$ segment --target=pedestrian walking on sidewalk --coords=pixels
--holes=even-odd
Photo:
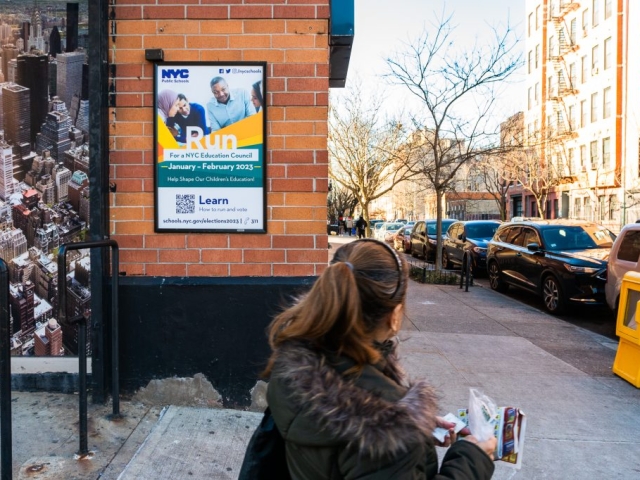
[[[346,221],[345,222],[347,232],[349,236],[352,236],[353,220],[351,217],[347,217]]]
[[[365,230],[367,226],[367,223],[361,215],[356,222],[355,226],[356,226],[358,238],[361,239],[365,238]]]
[[[265,374],[270,376],[267,399],[274,420],[285,441],[286,457],[291,478],[295,480],[344,478],[391,479],[489,479],[495,470],[490,456],[496,445],[495,438],[479,443],[472,435],[456,442],[452,425],[437,416],[436,393],[426,382],[408,382],[396,357],[396,336],[402,323],[408,280],[407,262],[388,245],[373,239],[364,239],[345,244],[337,250],[329,266],[314,284],[309,293],[275,318],[269,328],[269,339],[272,351]],[[447,429],[450,433],[443,446],[451,446],[445,455],[439,471],[433,431],[437,425]]]

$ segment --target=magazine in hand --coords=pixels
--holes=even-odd
[[[518,469],[521,467],[526,427],[526,416],[520,409],[513,407],[498,407],[497,414],[495,420],[495,435],[498,441],[494,457],[497,460],[503,461],[513,466]],[[468,424],[468,409],[458,409],[458,417]]]

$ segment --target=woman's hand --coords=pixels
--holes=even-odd
[[[477,440],[477,438],[472,435],[467,436],[463,440],[469,441],[475,444],[479,447],[493,460],[495,460],[494,455],[497,445],[497,440],[494,436],[489,439],[481,442]]]
[[[444,442],[435,442],[437,446],[445,447],[449,446],[456,441],[457,435],[455,432],[455,428],[456,424],[452,422],[449,422],[438,416],[436,418],[436,426],[448,430],[449,434],[445,438]],[[459,431],[459,434],[463,436],[466,435],[470,435],[470,430],[466,427]]]

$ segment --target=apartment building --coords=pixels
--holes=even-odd
[[[544,212],[535,211],[535,204],[524,191],[521,199],[511,198],[511,203],[521,203],[523,215],[582,219],[598,221],[616,231],[623,225],[640,218],[640,163],[639,150],[640,112],[640,93],[632,80],[640,75],[640,38],[631,35],[630,28],[640,23],[640,3],[628,0],[526,0],[526,73],[527,103],[524,118],[525,140],[548,168],[546,176],[554,176]]]

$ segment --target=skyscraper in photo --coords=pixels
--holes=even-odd
[[[30,22],[26,21],[24,21],[21,26],[21,36],[24,42],[24,45],[28,45],[29,36],[30,28]]]
[[[14,193],[13,178],[13,154],[12,147],[5,141],[3,136],[0,136],[0,199],[6,201],[10,195]]]
[[[42,21],[41,14],[40,10],[36,8],[32,14],[31,21],[29,37],[28,42],[25,44],[25,48],[27,51],[33,48],[40,51],[45,51],[45,40],[43,34],[43,26]]]
[[[42,156],[45,149],[49,151],[52,158],[57,161],[63,161],[65,152],[71,147],[71,141],[69,137],[69,132],[72,125],[72,121],[64,104],[60,99],[55,99],[50,102],[49,112],[46,116],[41,128],[41,132],[37,134],[36,149],[37,154]]]
[[[57,26],[54,26],[51,32],[49,39],[49,53],[52,57],[56,57],[56,55],[62,52],[61,39],[59,31]]]
[[[14,44],[6,44],[2,46],[2,71],[4,75],[4,80],[9,82],[9,67],[8,65],[11,60],[16,58],[19,52],[18,51]]]
[[[72,99],[74,94],[81,95],[82,87],[82,74],[83,64],[85,60],[85,52],[69,52],[58,54],[56,58],[57,62],[57,85],[56,87],[57,95],[66,105],[70,109]]]
[[[39,126],[43,123],[48,110],[49,97],[48,94],[48,67],[49,63],[47,55],[41,52],[33,52],[35,53],[22,54],[17,57],[17,79],[16,83],[30,89],[31,113],[31,136],[30,140],[32,144],[36,142],[36,134]]]
[[[78,47],[78,19],[79,3],[67,3],[67,19],[66,23],[67,27],[66,44],[65,52],[74,52]]]
[[[49,83],[49,96],[52,98],[57,95],[57,62],[54,57],[50,59],[48,71]]]
[[[30,93],[29,88],[14,84],[10,84],[3,87],[2,95],[5,139],[6,141],[14,146],[14,150],[25,143],[30,144],[31,125],[30,120],[31,116],[30,111]]]

